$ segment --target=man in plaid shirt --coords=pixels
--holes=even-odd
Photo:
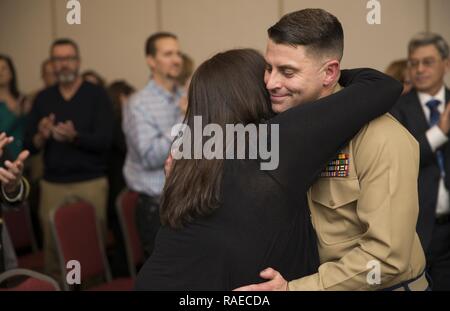
[[[182,69],[182,60],[177,37],[170,33],[156,33],[149,37],[146,43],[146,59],[152,74],[151,78],[146,87],[131,97],[123,112],[123,130],[125,134],[128,149],[124,169],[124,174],[127,184],[130,189],[139,193],[138,205],[136,211],[137,226],[146,258],[152,253],[155,236],[160,226],[159,213],[159,200],[163,187],[165,178],[164,173],[164,163],[169,153],[172,141],[171,130],[174,125],[182,121],[182,113],[178,105],[182,91],[175,81]]]

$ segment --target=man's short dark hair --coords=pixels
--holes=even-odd
[[[171,33],[167,32],[157,32],[149,37],[146,42],[145,48],[145,52],[147,56],[156,56],[157,49],[156,48],[156,43],[159,39],[168,38],[172,38],[176,40],[177,40],[177,36]]]
[[[77,44],[74,40],[67,38],[60,38],[62,39],[58,39],[53,42],[50,49],[50,56],[55,46],[62,45],[70,45],[75,49],[77,57],[79,57],[79,49]]]
[[[278,44],[285,44],[295,46],[304,46],[308,48],[310,52],[320,55],[330,55],[335,56],[340,60],[342,59],[344,46],[344,34],[342,26],[338,19],[333,15],[322,9],[305,9],[284,15],[277,23],[268,29],[269,38]]]

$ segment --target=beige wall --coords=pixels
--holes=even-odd
[[[79,43],[82,55],[82,69],[95,69],[110,81],[114,79],[126,79],[136,87],[142,88],[148,76],[148,72],[145,61],[144,45],[147,36],[158,29],[156,21],[156,0],[90,0],[80,2],[82,6],[81,25],[69,25],[66,21],[66,1],[55,1],[56,22],[55,27],[56,37],[69,37],[74,39]]]
[[[431,0],[430,13],[431,18],[430,19],[430,30],[434,32],[441,33],[450,44],[450,0]],[[446,81],[448,86],[450,86],[450,73],[448,73],[446,77]]]
[[[381,25],[368,25],[366,17],[369,10],[366,7],[367,1],[362,0],[341,0],[337,1],[321,0],[285,0],[284,10],[286,13],[306,7],[319,7],[327,10],[337,16],[343,25],[345,37],[345,49],[343,63],[343,67],[356,67],[367,66],[376,68],[383,71],[392,60],[406,57],[406,48],[409,38],[416,33],[425,29],[425,0],[381,0]]]
[[[51,15],[50,0],[40,0],[36,1],[22,0],[0,0],[0,53],[4,53],[10,55],[13,59],[19,80],[19,87],[23,90],[29,92],[36,89],[39,85],[40,75],[40,64],[48,55],[48,46],[52,39],[51,26]]]
[[[381,25],[368,25],[366,21],[366,0],[173,0],[80,0],[82,8],[81,25],[67,25],[66,20],[66,0],[0,0],[0,52],[12,55],[17,68],[21,88],[26,91],[32,91],[40,86],[39,73],[40,62],[48,55],[48,46],[54,38],[68,36],[78,41],[82,51],[82,69],[95,69],[109,80],[125,78],[140,89],[145,83],[148,75],[143,53],[145,39],[153,32],[159,30],[173,31],[178,34],[183,49],[194,58],[197,65],[215,52],[235,47],[251,47],[263,51],[266,39],[266,29],[284,13],[307,7],[321,7],[334,13],[343,23],[346,35],[343,67],[368,66],[383,70],[392,60],[406,56],[406,46],[409,39],[416,32],[426,30],[428,26],[433,31],[440,32],[450,41],[450,0],[381,0],[382,10]]]
[[[229,0],[225,1],[215,0],[191,0],[187,1],[173,0],[162,0],[162,29],[178,34],[183,48],[188,54],[192,55],[197,65],[218,52],[232,48],[251,47],[264,52],[266,42],[266,29],[278,20],[279,12],[278,2],[273,0]]]

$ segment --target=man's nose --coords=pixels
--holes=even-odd
[[[173,63],[177,65],[181,65],[182,63],[182,58],[179,56],[175,56],[173,59]]]
[[[417,72],[423,72],[425,68],[425,67],[423,63],[424,62],[419,62],[417,68]]]
[[[268,90],[272,90],[276,89],[281,88],[281,82],[278,75],[274,72],[273,71],[269,74],[268,75],[266,83],[266,87]]]

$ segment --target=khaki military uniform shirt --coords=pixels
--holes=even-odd
[[[417,141],[390,115],[386,114],[365,126],[342,151],[340,155],[346,155],[349,161],[348,166],[344,171],[344,177],[321,177],[309,190],[308,197],[312,220],[317,236],[321,264],[318,273],[288,282],[289,290],[369,290],[386,288],[416,277],[425,270],[425,256],[415,228],[418,216],[418,197],[417,182],[419,166],[419,147]],[[380,272],[380,284],[372,284],[377,281],[375,275],[377,262]]]

